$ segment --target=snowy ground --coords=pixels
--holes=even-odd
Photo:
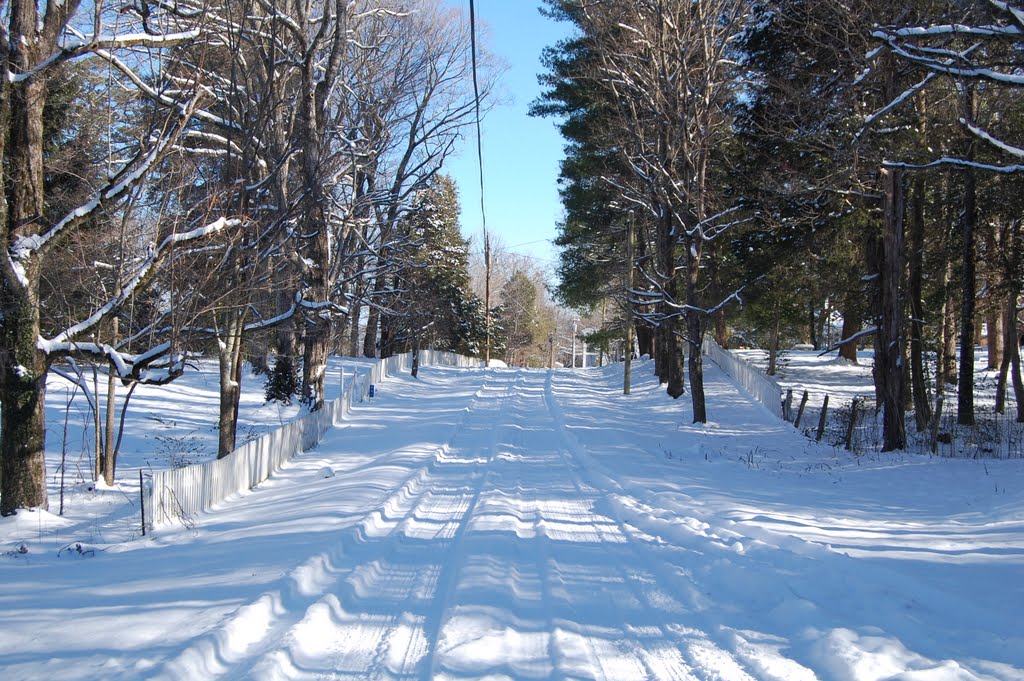
[[[872,373],[873,350],[859,350],[858,363],[854,364],[839,358],[836,351],[824,354],[813,350],[784,350],[778,358],[776,379],[783,389],[792,388],[797,396],[804,390],[808,391],[811,403],[818,403],[824,395],[828,394],[832,403],[848,403],[856,397],[873,398],[874,390]],[[978,346],[975,350],[974,364],[975,370],[975,404],[991,406],[994,402],[998,372],[986,370],[988,358],[986,349]],[[766,370],[768,363],[768,351],[756,349],[730,350],[762,371]],[[928,365],[928,382],[933,382],[934,362]],[[955,397],[955,386],[947,386],[947,390]],[[1012,405],[1012,388],[1007,394]]]
[[[839,358],[836,351],[822,356],[818,351],[788,350],[781,353],[777,361],[776,379],[783,389],[790,388],[798,395],[804,390],[808,391],[812,404],[819,404],[824,395],[829,394],[832,404],[846,404],[856,397],[874,396],[872,372],[873,352],[861,350],[858,354],[858,365]],[[755,349],[731,350],[762,371],[766,370],[768,363],[768,351]],[[976,366],[984,366],[983,362],[976,362]]]
[[[132,530],[131,455],[126,453],[126,484],[115,490],[74,490],[65,519],[36,511],[0,521],[0,549],[28,548],[0,558],[0,679],[746,679],[909,680],[1024,679],[1024,461],[954,460],[906,455],[861,456],[815,445],[740,395],[712,364],[706,374],[711,425],[690,425],[688,398],[672,402],[640,366],[632,397],[621,396],[621,365],[582,371],[421,369],[421,379],[393,378],[378,387],[380,396],[267,483],[210,513],[142,539]],[[197,394],[162,398],[160,413],[207,419],[209,408]]]

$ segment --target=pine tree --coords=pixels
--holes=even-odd
[[[404,266],[398,277],[392,310],[385,322],[385,355],[426,347],[475,354],[482,348],[483,327],[482,303],[471,290],[469,272],[469,243],[461,234],[458,221],[459,207],[457,188],[448,176],[435,176],[429,185],[417,193],[409,216],[403,224],[406,234],[406,245],[402,254]]]

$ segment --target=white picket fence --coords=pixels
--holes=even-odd
[[[309,449],[319,443],[326,431],[344,419],[353,404],[367,400],[370,385],[379,383],[384,377],[411,370],[412,353],[405,353],[382,360],[371,366],[369,371],[358,372],[347,378],[342,396],[324,404],[322,409],[304,416],[237,448],[227,457],[181,468],[156,471],[146,492],[146,522],[149,527],[192,518],[200,512],[209,510],[232,495],[246,491],[264,481],[297,453]],[[420,366],[482,367],[482,360],[440,351],[421,350],[419,354]]]
[[[783,418],[782,396],[783,392],[778,383],[745,360],[722,348],[711,338],[705,338],[702,348],[704,355],[708,357],[753,397],[761,403],[779,418]]]

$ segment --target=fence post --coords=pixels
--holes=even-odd
[[[853,435],[856,423],[860,398],[854,398],[851,404],[851,411],[845,446],[847,450],[851,450],[852,446]]]
[[[944,395],[938,395],[936,401],[936,405],[931,426],[930,443],[930,449],[933,454],[937,452],[938,435],[942,410],[944,401]]]
[[[146,536],[145,506],[145,492],[143,482],[143,472],[141,468],[139,470],[139,477],[140,493],[139,491],[140,505],[141,527],[142,536]]]
[[[809,395],[806,389],[803,393],[801,401],[798,410],[798,412],[794,425],[795,429],[799,429],[803,414],[804,414],[805,408],[808,401]]]
[[[820,441],[822,439],[825,427],[826,426],[829,397],[826,393],[824,398],[816,436],[816,441]]]
[[[791,420],[792,401],[793,397],[792,392],[792,388],[788,389],[787,388],[785,400],[783,408],[783,419],[787,421]]]

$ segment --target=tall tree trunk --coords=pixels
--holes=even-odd
[[[973,425],[975,420],[974,413],[974,356],[976,292],[976,237],[977,217],[976,194],[976,174],[969,164],[964,170],[963,200],[960,221],[962,241],[962,285],[960,331],[960,364],[957,409],[957,422],[961,425]],[[962,93],[963,116],[966,121],[973,121],[974,103],[973,85],[964,85]],[[973,135],[967,135],[965,159],[973,163],[975,156],[975,139]]]
[[[374,358],[378,357],[378,334],[380,322],[380,312],[376,305],[370,305],[368,308],[368,313],[363,345],[363,356],[367,358]],[[386,285],[386,278],[384,274],[378,274],[374,283],[373,294],[371,300],[379,302]]]
[[[106,376],[106,404],[103,443],[103,481],[110,485],[114,485],[114,475],[117,464],[115,457],[116,452],[114,444],[114,417],[117,405],[117,380],[114,376],[114,371],[110,370]],[[118,336],[120,329],[118,317],[114,317],[111,327],[111,344],[118,342]],[[96,401],[99,402],[99,395],[96,395]]]
[[[957,356],[957,311],[951,285],[953,263],[949,262],[943,272],[942,287],[944,292],[941,312],[942,318],[942,336],[940,352],[940,365],[937,371],[936,382],[936,394],[944,394],[945,385],[955,386],[958,381]]]
[[[687,316],[687,325],[689,340],[688,372],[692,403],[693,423],[707,423],[707,410],[703,377],[703,364],[702,343],[701,339],[703,335],[703,322],[702,313],[691,310]]]
[[[635,325],[638,351],[640,356],[646,355],[653,358],[655,356],[654,343],[654,335],[649,326],[642,322],[637,321]]]
[[[1014,392],[1016,408],[1016,421],[1019,423],[1024,423],[1024,379],[1022,379],[1019,346],[1016,342],[1008,344],[1007,352],[1010,356],[1012,381]],[[1014,310],[1013,320],[1016,324],[1016,310]]]
[[[325,378],[329,347],[329,330],[322,324],[318,324],[317,328],[308,330],[304,345],[302,383],[302,399],[312,412],[318,410],[324,405]]]
[[[911,237],[909,266],[909,290],[911,314],[911,336],[910,353],[911,385],[915,422],[918,432],[924,432],[931,418],[931,410],[927,392],[924,365],[924,340],[923,336],[925,312],[922,298],[923,292],[924,218],[924,201],[925,183],[923,175],[919,174],[914,177],[911,210]]]
[[[881,319],[883,312],[882,293],[883,281],[883,271],[885,267],[885,257],[883,239],[881,234],[884,230],[884,226],[879,234],[872,234],[865,239],[865,257],[866,271],[873,276],[870,286],[870,306],[871,316],[874,321],[875,330],[872,336],[874,356],[872,366],[872,374],[876,405],[880,408],[885,403],[885,372],[883,368],[884,343],[881,331]]]
[[[688,370],[691,395],[693,423],[706,423],[707,415],[703,376],[702,353],[703,325],[703,313],[700,309],[699,290],[700,277],[701,243],[698,241],[689,245],[687,249],[687,287],[686,298],[688,307],[686,314],[688,351]]]
[[[719,304],[723,298],[719,260],[712,249],[704,256],[710,267],[711,295],[715,305]],[[721,348],[728,348],[728,332],[726,310],[724,306],[713,313],[713,325],[715,341]]]
[[[774,315],[769,337],[769,351],[768,364],[766,374],[770,376],[776,375],[777,371],[777,364],[780,341],[780,328],[781,312],[780,308],[777,304],[773,309]]]
[[[819,318],[817,302],[812,298],[807,301],[808,311],[808,335],[809,341],[815,350],[821,350],[821,345],[820,336],[818,332],[818,320]]]
[[[1002,363],[1002,357],[1004,353],[1004,343],[1005,339],[1004,328],[1004,316],[997,306],[993,306],[990,310],[987,316],[987,370],[998,370]]]
[[[1021,375],[1018,329],[1017,303],[1021,289],[1019,274],[1020,260],[1019,220],[1014,220],[1007,225],[1001,239],[1003,248],[1007,251],[1006,268],[1003,274],[1006,287],[1003,328],[1004,338],[1004,349],[999,380],[1000,385],[997,394],[997,411],[1000,406],[1000,399],[1005,400],[1006,374],[1008,368],[1011,374],[1016,406],[1016,422],[1024,422],[1024,382]]]
[[[976,282],[975,244],[976,208],[976,193],[975,174],[971,168],[965,169],[963,211],[961,220],[962,230],[962,284],[960,334],[960,362],[957,410],[957,422],[961,425],[973,425],[975,420],[974,415],[974,353]],[[968,160],[973,159],[973,153],[968,153]],[[973,141],[969,144],[973,150]]]
[[[360,326],[361,304],[354,300],[350,305],[349,325],[348,354],[352,357],[359,357],[360,341],[361,330]]]
[[[15,272],[7,254],[0,299],[0,424],[0,515],[12,515],[20,508],[48,508],[45,473],[45,388],[48,365],[46,355],[35,346],[40,332],[39,299],[40,266],[37,259],[22,263],[22,272]],[[47,93],[44,79],[38,76],[16,83],[4,82],[0,87],[0,124],[7,133],[0,146],[7,176],[3,204],[0,208],[7,244],[18,238],[39,234],[44,205],[43,142],[43,116]],[[10,4],[10,28],[7,44],[13,48],[0,62],[7,72],[30,72],[37,62],[37,51],[50,51],[50,40],[41,40],[37,30],[37,4],[23,1]]]
[[[667,360],[669,353],[666,343],[666,327],[663,323],[654,328],[654,342],[655,352],[654,356],[655,362],[655,375],[658,377],[660,386],[666,384],[668,379]]]
[[[662,352],[659,352],[659,362],[664,368],[663,382],[666,383],[666,393],[675,399],[685,393],[682,354],[682,343],[679,332],[679,318],[676,309],[670,305],[667,299],[659,303],[661,320],[660,325],[663,335]],[[679,280],[675,260],[675,233],[673,227],[673,215],[668,206],[663,206],[661,219],[658,226],[658,263],[663,279],[664,295],[673,302],[678,302]]]
[[[848,290],[843,303],[843,323],[841,333],[841,340],[851,339],[862,331],[861,313],[861,306],[858,295],[853,290]],[[854,364],[858,363],[857,355],[858,341],[852,340],[839,345],[839,357]]]
[[[12,515],[20,508],[48,508],[45,477],[45,394],[47,367],[45,355],[35,347],[39,329],[38,307],[26,292],[3,290],[3,308],[4,320],[0,332],[0,429],[0,516]],[[31,273],[28,285],[38,285],[38,273]]]
[[[902,171],[883,169],[882,178],[884,197],[884,229],[882,243],[882,266],[880,270],[880,300],[881,304],[877,346],[880,354],[875,358],[880,382],[883,411],[883,452],[906,448],[906,437],[904,421],[904,379],[903,298],[901,282],[904,262],[904,184]]]
[[[1007,382],[1013,353],[1012,346],[1016,346],[1016,331],[1006,331],[1015,327],[1016,311],[1016,302],[1019,292],[1011,285],[1004,300],[1002,314],[1004,321],[999,327],[1004,333],[1007,351],[1002,354],[998,371],[995,407],[995,411],[1000,414],[1005,413],[1005,405]]]
[[[325,303],[331,300],[332,238],[327,195],[324,186],[323,150],[324,137],[320,128],[325,121],[327,108],[327,82],[318,78],[329,78],[330,74],[319,72],[325,65],[309,55],[301,67],[302,93],[298,108],[298,138],[301,142],[301,175],[304,194],[302,221],[304,234],[309,235],[306,251],[308,262],[304,270],[304,286],[317,303]],[[301,399],[312,412],[323,407],[326,367],[329,350],[331,319],[329,314],[311,314],[304,338]],[[343,40],[342,35],[336,35],[334,40]]]
[[[218,458],[225,458],[236,448],[237,426],[241,386],[241,379],[243,340],[242,328],[245,320],[240,313],[229,313],[218,341],[219,381]]]

